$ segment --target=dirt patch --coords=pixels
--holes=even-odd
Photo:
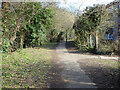
[[[95,84],[96,82],[97,87],[100,88],[118,88],[119,87],[118,82],[118,75],[119,75],[118,71],[119,73],[118,69],[114,68],[110,68],[110,66],[105,64],[100,63],[98,60],[94,59],[86,59],[84,60],[79,60],[78,62],[80,66],[84,71],[91,79]]]
[[[102,61],[99,59],[79,59],[78,62],[81,68],[89,77],[95,84],[96,82],[97,87],[100,88],[117,88],[119,87],[120,89],[120,86],[118,82],[119,82],[119,71],[118,69],[120,68],[111,68],[113,64],[107,63],[100,62]],[[76,47],[74,46],[74,42],[68,42],[66,45],[66,47],[68,51],[68,52],[73,53],[77,53],[84,54],[82,53],[77,51]],[[88,52],[84,53],[85,54]]]

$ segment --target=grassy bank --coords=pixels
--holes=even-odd
[[[120,63],[116,60],[117,61],[113,60],[98,60],[99,62],[100,63],[104,65],[109,66],[109,68],[114,69],[119,69],[120,65]]]
[[[5,88],[26,88],[28,87],[33,88],[40,87],[38,88],[43,87],[48,87],[47,84],[46,80],[47,78],[46,76],[48,72],[51,67],[51,63],[50,61],[51,57],[50,53],[50,49],[42,48],[38,47],[36,48],[30,48],[24,49],[20,51],[20,50],[10,54],[6,53],[3,53],[2,64],[2,74],[3,72],[2,77],[3,81],[2,82],[2,87]]]

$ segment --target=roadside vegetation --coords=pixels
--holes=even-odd
[[[120,65],[120,62],[119,64],[118,60],[100,60],[98,61],[102,64],[106,64],[107,65],[112,69],[119,69]]]
[[[83,14],[78,16],[76,19],[76,20],[73,27],[75,30],[75,34],[76,38],[75,39],[75,43],[79,50],[87,51],[91,51],[95,53],[102,54],[112,55],[113,54],[117,55],[118,53],[119,52],[117,39],[115,40],[107,40],[105,36],[106,32],[110,32],[107,34],[110,34],[112,29],[116,27],[115,25],[115,21],[113,19],[114,14],[118,14],[116,12],[117,9],[113,9],[113,10],[110,15],[107,8],[107,6],[103,5],[95,5],[97,6],[89,7],[88,7],[85,9]]]
[[[100,54],[104,54],[110,55],[114,54],[117,55],[119,51],[118,48],[118,43],[116,43],[116,41],[107,40],[106,41],[104,36],[106,31],[109,31],[109,29],[114,28],[113,22],[105,23],[111,20],[112,18],[108,13],[106,7],[106,6],[97,5],[97,6],[86,8],[83,13],[83,14],[76,16],[77,17],[71,15],[67,10],[59,8],[56,3],[52,3],[44,2],[46,3],[38,2],[2,2],[2,17],[1,21],[2,21],[0,28],[0,50],[2,51],[2,55],[0,51],[0,59],[2,56],[2,64],[0,67],[2,66],[2,87],[5,88],[40,88],[45,88],[49,87],[47,80],[48,79],[47,75],[50,70],[52,65],[51,62],[52,57],[51,54],[51,50],[54,49],[58,42],[63,41],[67,41],[71,40],[74,41],[73,46],[76,45],[72,50],[76,50],[86,52],[94,53],[95,55]],[[87,64],[85,68],[85,64],[89,62],[91,68],[95,68],[97,67],[99,69],[99,65],[103,66],[102,71],[104,67],[108,66],[107,70],[113,70],[113,72],[119,69],[120,65],[119,61],[99,60],[95,60],[95,64],[90,64],[89,60],[85,62],[83,59],[80,63],[79,61],[81,67],[83,64],[83,69],[91,69],[87,66]],[[98,69],[97,72],[99,75],[99,71]],[[118,76],[118,71],[117,74],[113,74]]]
[[[10,2],[12,3],[7,2],[3,2],[2,11],[3,9],[2,16],[3,14],[2,23],[2,31],[3,35],[2,40],[2,45],[1,45],[4,52],[12,52],[18,50],[20,47],[20,49],[28,47],[33,47],[38,45],[42,45],[43,42],[49,42],[50,36],[51,36],[52,24],[52,20],[53,14],[50,8],[44,8],[42,4],[38,2],[39,3],[33,2],[26,3],[24,2],[19,3],[17,2]]]
[[[47,78],[47,75],[49,71],[51,68],[51,50],[47,48],[35,47],[33,48],[28,48],[16,51],[17,52],[9,53],[3,53],[2,66],[2,79],[3,79],[2,83],[2,87],[5,88],[29,88],[27,87],[32,88],[44,88],[42,87],[46,88],[49,87],[48,83],[46,82]],[[50,46],[54,44],[49,44],[49,46]]]
[[[65,10],[61,9],[56,6],[56,4],[36,2],[20,2],[22,3],[14,2],[2,2],[2,23],[1,27],[0,27],[2,31],[0,34],[1,35],[2,33],[2,43],[1,45],[3,52],[13,52],[19,49],[30,47],[34,47],[40,45],[41,45],[45,42],[59,42],[60,40],[64,40],[66,30],[72,31],[71,30],[73,29],[71,29],[74,22],[74,17],[69,13]],[[62,17],[62,21],[61,19]]]
[[[72,29],[72,24],[74,23],[73,18],[73,16],[68,13],[68,12],[57,7],[56,4],[47,3],[35,2],[2,2],[2,20],[1,18],[2,23],[0,27],[1,29],[0,36],[2,36],[0,41],[0,45],[2,52],[2,87],[5,88],[34,88],[38,87],[40,88],[45,87],[49,87],[48,83],[46,82],[47,78],[48,71],[50,70],[51,66],[51,53],[50,49],[54,48],[53,46],[55,45],[62,40],[64,40],[65,30],[66,29],[73,30],[69,28],[71,27]],[[64,24],[62,21],[58,22],[62,16],[58,14],[62,11],[62,15],[66,16],[64,19]],[[70,21],[70,23],[66,26],[65,22],[66,23]],[[67,17],[67,21],[65,21],[65,20]]]

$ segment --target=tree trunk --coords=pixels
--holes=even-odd
[[[92,35],[90,35],[90,47],[93,48],[93,42]]]
[[[2,32],[1,34],[2,30],[0,28],[0,49],[1,51],[2,39]],[[0,20],[2,20],[2,13],[0,11]],[[2,4],[0,1],[0,6]],[[1,21],[0,24],[1,26]],[[1,11],[1,7],[0,9]]]
[[[0,19],[2,19],[2,23],[5,24],[7,24],[3,21],[8,18],[5,17],[6,12],[7,14],[8,12],[10,7],[10,3],[8,2],[4,2],[4,0],[1,2],[0,1],[0,6],[1,4],[2,8],[0,8],[2,12],[0,12]],[[3,34],[0,33],[0,38],[1,36],[0,40],[0,44],[2,44],[3,36],[5,27],[2,27],[3,31],[0,29],[0,32],[3,32]],[[1,23],[0,22],[0,24],[1,24]]]
[[[90,46],[90,35],[88,35],[87,40],[87,44],[89,48]]]
[[[23,48],[24,40],[24,33],[22,29],[20,37],[20,48]]]
[[[99,48],[98,46],[99,42],[97,41],[99,40],[98,35],[98,31],[96,31],[96,41],[95,39],[96,43],[95,46],[97,52]]]

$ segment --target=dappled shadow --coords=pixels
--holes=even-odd
[[[26,68],[26,70],[29,70],[27,74],[28,74],[27,82],[25,83],[27,83],[31,86],[35,84],[36,84],[36,87],[41,87],[42,84],[45,85],[47,85],[42,87],[43,88],[47,88],[45,87],[54,88],[65,88],[67,83],[64,83],[66,82],[62,79],[61,75],[61,71],[62,73],[63,67],[61,65],[57,64],[58,60],[59,60],[58,56],[56,52],[56,47],[57,47],[59,43],[55,43],[51,44],[47,44],[40,46],[32,47],[36,49],[43,48],[52,50],[51,51],[52,60],[51,61],[52,66],[50,70],[47,72],[46,72],[47,74],[45,82],[41,82],[41,80],[42,76],[40,79],[40,75],[39,75],[36,73],[38,72],[42,69],[41,68],[37,66],[40,66],[41,63],[44,63],[42,62],[41,61],[33,65],[29,65],[29,66],[23,68]],[[35,74],[32,78],[31,76],[32,73],[35,73]],[[44,70],[40,72],[43,73],[43,76],[45,71]],[[41,83],[41,84],[37,84],[37,83]],[[36,72],[34,71],[37,71],[37,72]]]
[[[69,87],[74,88],[74,87],[79,88],[96,88],[96,84],[90,81],[88,77],[85,75],[84,75],[82,71],[76,71],[72,69],[68,69],[70,70],[65,70],[63,73],[64,80],[68,83],[70,83],[69,86]]]
[[[68,41],[65,45],[69,53],[79,54],[77,53],[84,54],[88,54],[86,53],[94,54],[87,51],[79,51],[77,47],[75,45],[74,41]]]
[[[90,78],[93,82],[94,83],[96,83],[97,87],[100,88],[120,88],[119,81],[120,83],[120,77],[119,79],[120,71],[116,68],[112,68],[108,66],[104,67],[101,67],[99,64],[91,65],[86,62],[90,62],[88,61],[85,62],[85,60],[82,61],[78,61],[78,62],[80,66],[82,70],[83,68],[83,70]]]
[[[54,65],[54,67],[52,67],[49,73],[48,77],[50,77],[48,80],[48,82],[50,86],[48,87],[53,88],[65,88],[66,87],[66,83],[65,82],[61,76],[61,74],[62,68],[57,65]]]
[[[56,47],[60,44],[58,43],[65,42],[63,40],[59,42],[51,42],[41,45],[39,45],[31,48],[43,48],[47,49],[56,50]]]
[[[62,67],[63,66],[57,63],[59,60],[58,55],[55,50],[52,52],[52,60],[51,64],[52,62],[52,67],[49,72],[48,74],[48,78],[49,77],[47,81],[48,81],[50,87],[48,88],[65,88],[67,83],[65,83],[65,82],[61,76],[61,73],[64,68]]]
[[[32,48],[42,48],[54,50],[56,49],[56,45],[57,47],[59,43],[52,43],[54,44],[50,44],[40,45]]]
[[[102,55],[106,56],[107,55],[111,55],[111,52],[106,52],[106,54],[105,54],[102,52],[97,52],[93,50],[85,50],[87,51],[83,50],[77,50],[79,49],[75,46],[74,41],[68,41],[65,45],[69,53],[78,54],[82,54],[95,55]],[[115,54],[114,56],[116,56]]]

